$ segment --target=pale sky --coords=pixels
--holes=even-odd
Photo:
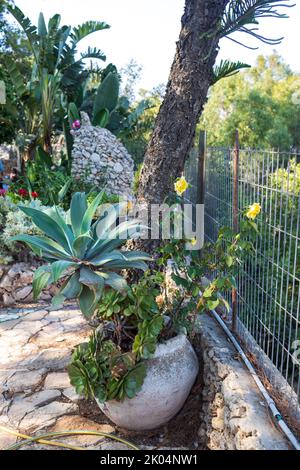
[[[39,12],[42,11],[47,19],[55,13],[60,13],[62,17],[62,23],[75,26],[86,20],[106,21],[112,28],[93,34],[81,42],[80,50],[85,50],[89,46],[100,48],[107,55],[107,63],[111,62],[116,64],[119,69],[133,59],[142,65],[143,69],[139,87],[150,89],[160,83],[166,83],[175,51],[175,43],[178,37],[180,29],[180,20],[183,12],[184,0],[48,0],[16,0],[16,3],[36,25]],[[282,55],[287,63],[296,71],[300,71],[300,0],[293,0],[296,5],[293,9],[285,9],[290,16],[290,19],[266,19],[261,22],[263,33],[272,37],[285,36],[281,45],[276,46],[276,50]],[[259,51],[250,51],[233,43],[227,39],[223,39],[221,43],[221,51],[218,58],[237,60],[253,64],[258,54],[271,54],[274,47],[259,43]],[[246,41],[251,43],[252,39],[245,37]]]

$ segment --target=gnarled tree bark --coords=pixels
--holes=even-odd
[[[143,168],[141,173],[138,194],[138,200],[150,203],[161,203],[173,188],[174,179],[179,176],[183,169],[185,161],[192,144],[196,126],[207,98],[208,90],[213,80],[213,68],[218,52],[219,37],[217,30],[229,0],[186,0],[185,11],[182,20],[182,26],[174,60],[172,66],[164,100],[160,109],[155,125],[154,131],[146,152]]]

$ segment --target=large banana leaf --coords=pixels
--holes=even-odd
[[[71,36],[72,40],[76,44],[83,39],[89,35],[95,32],[110,28],[110,27],[107,23],[103,22],[95,21],[86,21],[86,22],[73,29]]]
[[[32,50],[35,56],[36,63],[38,61],[38,38],[37,29],[31,22],[29,18],[24,15],[24,14],[17,6],[6,3],[6,8],[14,17],[20,25],[24,31],[27,37]]]

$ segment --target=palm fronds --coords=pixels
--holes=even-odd
[[[264,43],[272,45],[278,44],[282,41],[283,37],[273,38],[268,38],[259,33],[258,20],[262,18],[288,18],[288,15],[279,11],[278,8],[290,8],[294,6],[294,4],[289,4],[290,0],[280,1],[282,0],[231,0],[228,4],[221,23],[220,31],[220,37],[226,37],[231,40],[250,49],[256,49],[245,44],[229,36],[236,32],[239,32],[247,34]]]
[[[214,75],[213,84],[224,78],[227,78],[236,74],[242,69],[251,67],[250,65],[243,63],[239,61],[235,62],[232,62],[228,60],[221,60],[219,65],[215,66],[214,69]]]

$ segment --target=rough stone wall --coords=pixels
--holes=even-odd
[[[203,403],[201,412],[202,422],[199,432],[199,437],[206,442],[207,447],[212,450],[286,450],[291,449],[282,434],[273,423],[266,404],[250,374],[239,358],[237,352],[215,320],[208,315],[201,315],[200,320],[200,337],[203,365]]]
[[[134,163],[132,158],[123,145],[109,130],[91,125],[88,115],[82,111],[81,129],[71,131],[74,138],[74,143],[72,153],[72,174],[74,178],[101,187],[106,186],[106,192],[109,194],[115,194],[128,197],[132,197],[132,186],[134,175]]]
[[[7,306],[22,302],[29,302],[33,300],[33,295],[32,282],[34,273],[37,268],[35,265],[28,263],[21,263],[23,262],[10,265],[0,265],[0,306],[2,305]],[[40,297],[41,300],[50,300],[57,291],[56,286],[52,286],[44,290]]]

